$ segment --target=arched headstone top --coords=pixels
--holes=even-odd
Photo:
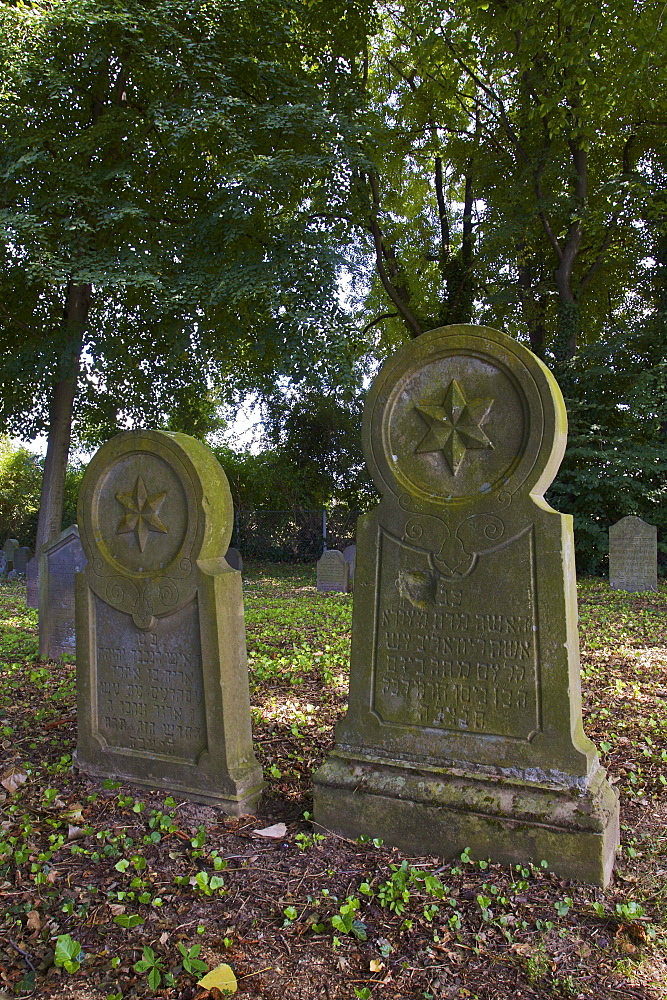
[[[502,499],[520,492],[541,496],[552,481],[564,455],[567,425],[566,412],[560,388],[546,366],[529,350],[505,334],[487,327],[459,325],[435,329],[408,343],[385,363],[369,392],[364,415],[363,443],[366,459],[379,489],[410,502],[440,507],[453,503],[486,504],[491,497]]]
[[[88,559],[89,586],[107,603],[132,615],[138,627],[149,627],[154,617],[173,612],[190,600],[197,586],[196,562],[225,557],[233,527],[233,505],[226,475],[210,450],[185,434],[144,430],[120,433],[104,445],[94,456],[82,480],[78,509],[81,542]]]

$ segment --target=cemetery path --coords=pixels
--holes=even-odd
[[[73,664],[40,663],[36,657],[36,613],[25,609],[20,585],[0,587],[0,737],[2,749],[0,809],[0,996],[102,1000],[131,998],[220,999],[221,994],[197,986],[204,970],[228,964],[236,978],[238,995],[269,1000],[402,1000],[406,998],[574,998],[654,1000],[667,996],[665,916],[667,860],[667,591],[641,596],[612,592],[602,580],[579,583],[585,723],[622,798],[622,847],[613,884],[607,891],[560,879],[542,867],[515,869],[463,858],[406,857],[378,842],[351,843],[311,824],[311,771],[331,748],[333,723],[344,709],[352,595],[316,594],[312,569],[249,567],[245,582],[254,736],[268,787],[258,816],[231,818],[214,809],[111,781],[97,782],[70,770],[76,734]],[[273,838],[260,832],[281,823]]]

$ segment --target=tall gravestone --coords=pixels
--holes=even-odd
[[[609,580],[611,588],[632,592],[657,590],[657,527],[636,516],[625,516],[609,528]]]
[[[76,647],[75,622],[75,575],[85,567],[86,559],[81,545],[77,525],[71,525],[39,550],[38,596],[39,618],[39,652],[41,658],[57,660],[64,655],[74,655]]]
[[[233,507],[227,479],[210,449],[185,434],[138,430],[117,435],[97,452],[84,475],[79,495],[78,518],[88,565],[77,581],[78,766],[90,774],[124,779],[214,805],[234,815],[252,811],[261,795],[262,775],[252,744],[241,577],[225,560],[233,525]]]
[[[340,551],[333,549],[325,551],[317,563],[316,589],[320,592],[341,592],[346,593],[350,590],[349,581],[349,565]]]
[[[547,861],[557,873],[603,885],[609,880],[618,839],[618,800],[582,727],[572,517],[554,512],[542,498],[562,459],[566,438],[566,414],[560,390],[549,371],[530,351],[503,334],[484,327],[456,326],[426,332],[388,360],[372,385],[364,412],[363,441],[366,459],[382,496],[382,503],[358,522],[349,708],[336,730],[335,749],[314,777],[316,822],[348,837],[377,836],[409,853],[453,855],[470,846],[472,856],[506,863]]]
[[[30,608],[39,608],[38,591],[39,565],[39,558],[36,554],[28,562],[26,568],[26,606]]]
[[[352,583],[354,579],[355,566],[356,560],[356,544],[350,544],[343,551],[343,556],[349,567],[349,574],[350,582]]]

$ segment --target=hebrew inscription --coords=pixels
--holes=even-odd
[[[96,597],[97,639],[97,733],[108,746],[153,756],[160,755],[195,763],[207,744],[202,667],[197,600],[193,601],[171,616],[158,620],[154,630],[142,631],[136,628],[128,615],[106,606]]]
[[[509,592],[502,584],[507,551],[480,556],[480,565],[472,576],[454,582],[427,570],[428,552],[423,557],[386,534],[382,541],[381,583],[377,608],[376,658],[372,708],[384,723],[487,734],[529,740],[539,729],[539,671],[531,574],[527,574],[521,593]],[[510,548],[521,548],[528,564],[532,562],[531,537],[528,533],[511,544]],[[480,567],[486,599],[480,601]],[[433,585],[417,587],[420,577]]]

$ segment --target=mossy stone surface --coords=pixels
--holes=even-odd
[[[262,776],[252,745],[241,578],[225,559],[233,524],[232,500],[225,474],[210,450],[185,434],[136,430],[118,435],[98,450],[87,470],[80,489],[78,516],[82,544],[89,561],[84,572],[78,575],[76,598],[77,636],[78,738],[76,764],[90,774],[121,778],[218,806],[235,815],[253,810],[261,794]]]
[[[369,393],[364,416],[363,440],[366,459],[383,498],[378,508],[361,517],[358,525],[349,708],[337,729],[335,752],[315,776],[315,819],[347,835],[368,834],[413,851],[448,853],[470,845],[473,855],[516,861],[534,860],[535,843],[559,843],[567,834],[571,847],[542,855],[557,871],[603,884],[609,877],[618,835],[618,803],[582,726],[572,519],[551,509],[542,497],[560,465],[566,442],[566,414],[560,390],[548,369],[528,350],[500,332],[481,327],[457,326],[430,331],[401,349],[384,365]],[[575,865],[570,859],[582,851],[587,855]]]

